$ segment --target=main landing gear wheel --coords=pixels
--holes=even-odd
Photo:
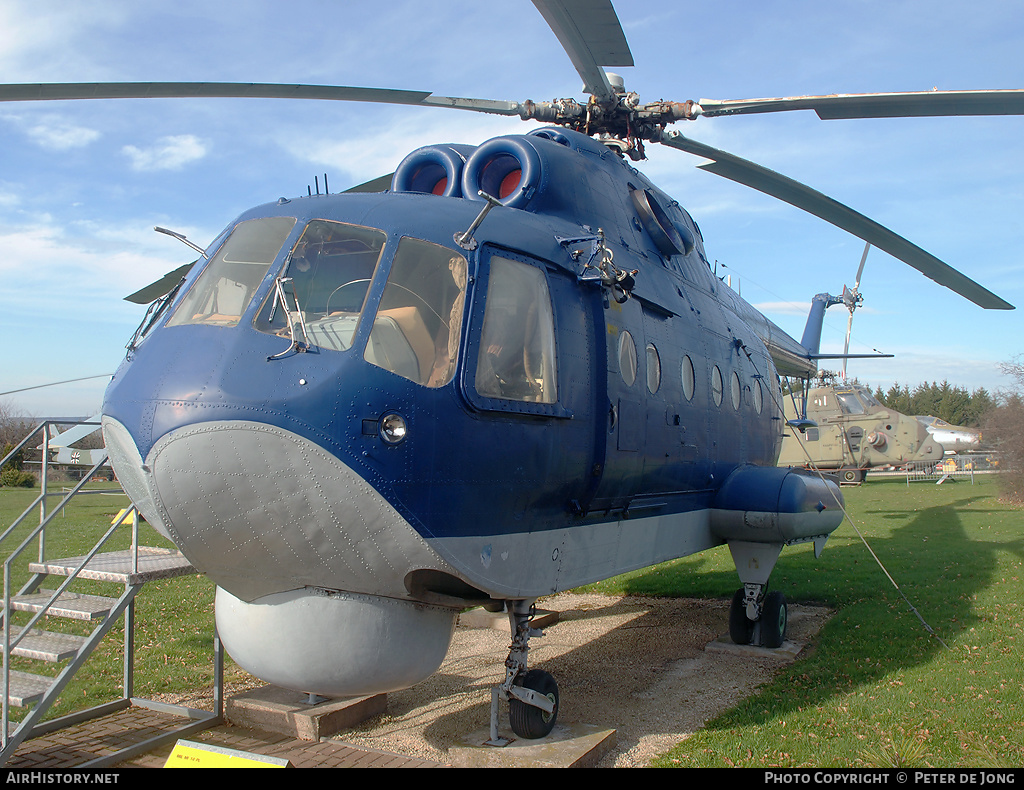
[[[766,595],[761,618],[762,628],[762,641],[765,647],[772,648],[779,648],[784,641],[788,618],[787,607],[785,597],[781,592],[773,591]]]
[[[844,469],[841,473],[841,482],[845,484],[861,484],[865,481],[866,474],[865,470],[861,469]]]
[[[731,603],[729,621],[729,636],[736,645],[749,645],[753,636],[755,622],[748,619],[746,614],[745,591],[741,587],[734,595]]]
[[[760,625],[759,645],[769,648],[779,648],[785,640],[788,618],[787,606],[785,597],[781,592],[773,591],[765,595],[758,620],[750,620],[747,615],[746,596],[745,590],[741,588],[734,594],[730,608],[729,625],[730,637],[735,644],[747,645],[752,643],[757,625]]]
[[[509,714],[510,726],[516,735],[525,739],[536,739],[546,737],[555,726],[558,710],[559,696],[557,684],[552,676],[546,671],[534,669],[525,673],[517,684],[546,696],[554,705],[552,712],[548,713],[538,708],[514,698],[509,700]]]

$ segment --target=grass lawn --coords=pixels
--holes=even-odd
[[[999,503],[995,477],[979,475],[973,485],[967,480],[944,484],[877,478],[860,487],[844,489],[849,515],[900,589],[895,588],[847,520],[833,535],[818,561],[809,545],[785,549],[772,576],[772,588],[782,590],[790,601],[825,604],[837,612],[807,653],[757,694],[681,743],[658,761],[660,766],[827,767],[886,766],[983,767],[1024,767],[1021,610],[1024,593],[1024,511]],[[729,597],[740,585],[727,550],[722,549],[609,580],[590,589],[632,594]]]

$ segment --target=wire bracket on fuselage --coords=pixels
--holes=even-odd
[[[581,282],[599,280],[603,286],[610,289],[616,302],[622,304],[630,298],[636,285],[635,277],[640,270],[629,271],[618,268],[614,263],[614,252],[606,245],[603,229],[599,228],[596,235],[577,238],[558,238],[559,243],[566,247],[589,241],[591,247],[589,256],[577,276]],[[569,253],[573,260],[577,260],[583,256],[583,250],[575,250]],[[588,270],[594,270],[597,274],[588,274]]]

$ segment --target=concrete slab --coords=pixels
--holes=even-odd
[[[308,695],[268,685],[230,697],[225,701],[225,717],[237,726],[274,732],[308,741],[319,741],[337,734],[386,711],[387,694],[380,694],[368,697],[329,700],[312,705],[308,703]]]
[[[736,645],[727,633],[707,644],[706,652],[715,652],[766,658],[770,657],[785,661],[793,661],[806,645],[808,636],[800,626],[813,615],[807,611],[794,608],[789,619],[790,633],[798,632],[804,638],[797,640],[787,640],[778,648],[765,648],[756,644],[760,636],[760,623],[755,628],[751,645]]]
[[[790,641],[786,641],[778,648],[768,648],[752,645],[739,645],[733,642],[727,634],[707,644],[705,650],[709,652],[716,652],[763,657],[774,657],[782,661],[793,661],[805,645]]]
[[[515,739],[505,746],[499,747],[484,745],[490,738],[490,729],[476,731],[460,739],[449,751],[450,762],[456,768],[574,768],[596,767],[599,761],[616,746],[616,731],[592,725],[569,723],[559,723],[547,737],[535,740]],[[511,737],[510,733],[502,733],[502,737]]]

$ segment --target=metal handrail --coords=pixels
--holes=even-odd
[[[31,510],[39,505],[40,521],[5,560],[3,570],[3,593],[4,605],[0,630],[4,638],[2,682],[2,719],[0,727],[1,766],[25,738],[56,726],[67,726],[135,704],[152,707],[152,701],[136,699],[133,692],[134,630],[134,600],[140,586],[132,583],[93,632],[76,658],[58,674],[35,708],[10,732],[11,659],[14,650],[75,580],[128,518],[132,518],[130,555],[132,577],[139,573],[139,512],[134,504],[122,512],[19,633],[12,640],[11,631],[13,562],[38,538],[40,565],[46,562],[45,529],[71,499],[84,491],[84,487],[107,461],[106,453],[67,494],[47,491],[48,468],[50,464],[48,425],[67,424],[66,420],[46,420],[38,425],[17,447],[0,460],[0,465],[5,463],[42,431],[41,493],[0,537],[0,543],[11,537]],[[43,724],[39,721],[73,675],[83,665],[92,649],[122,615],[125,619],[125,636],[124,699],[114,703],[108,703]],[[107,758],[100,758],[87,765],[106,766],[118,755],[128,755],[142,749],[162,745],[170,739],[200,731],[223,721],[223,649],[214,627],[214,712],[210,714],[169,706],[177,710],[185,710],[192,724],[173,729]],[[24,583],[18,595],[35,589],[42,583],[38,573]],[[61,497],[59,504],[47,513],[47,497]],[[89,420],[77,424],[94,425]]]
[[[12,564],[36,538],[41,536],[45,529],[61,509],[89,482],[106,460],[106,455],[83,476],[81,481],[61,501],[22,541],[4,562],[3,577],[4,600],[3,623],[4,647],[3,651],[2,696],[0,703],[3,725],[0,731],[0,742],[6,747],[9,735],[10,704],[9,700],[11,661],[13,651],[41,618],[46,615],[53,604],[78,577],[82,569],[88,564],[125,520],[137,512],[134,504],[120,515],[85,557],[81,565],[60,584],[43,607],[33,615],[20,633],[12,639],[11,632],[11,570]],[[138,518],[132,518],[133,569],[137,569],[138,542]],[[22,521],[34,504],[0,537],[0,541],[9,535],[12,529]],[[45,492],[37,498],[36,503],[45,498]],[[40,561],[44,561],[44,557],[40,556]]]
[[[61,500],[59,504],[46,514],[46,498],[57,495],[47,491],[49,459],[48,451],[49,425],[65,423],[52,420],[43,420],[13,449],[0,460],[0,466],[6,463],[41,433],[43,438],[40,483],[40,494],[32,502],[0,536],[0,544],[8,539],[36,507],[40,506],[41,520],[3,562],[3,662],[0,707],[0,743],[6,748],[10,735],[10,675],[13,652],[31,630],[48,612],[54,603],[78,577],[80,572],[105,544],[126,519],[137,512],[134,505],[121,514],[85,557],[81,565],[62,582],[43,607],[31,617],[20,633],[12,638],[11,629],[12,597],[12,564],[34,541],[39,540],[39,562],[45,561],[45,529],[73,497],[77,495],[107,461],[106,453]],[[137,569],[138,547],[138,518],[133,518],[132,548],[133,552],[133,570]],[[18,593],[22,593],[32,582],[28,582]]]
[[[31,432],[10,452],[0,460],[0,468],[4,465],[28,443],[34,435],[53,422],[48,420],[41,423]]]

